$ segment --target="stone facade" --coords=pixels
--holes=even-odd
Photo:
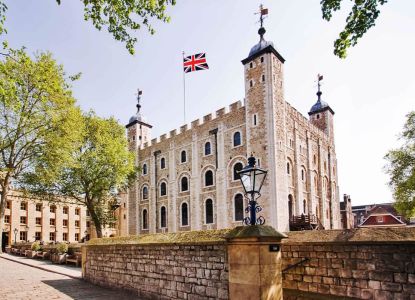
[[[158,245],[135,245],[87,246],[85,253],[84,279],[99,285],[130,290],[136,293],[140,299],[228,299],[228,268],[226,252],[226,245],[222,243],[209,244],[176,245],[172,244]]]
[[[128,191],[128,233],[132,234],[230,228],[241,224],[241,219],[247,216],[244,211],[243,189],[238,179],[234,175],[234,170],[247,164],[247,156],[253,154],[257,159],[257,165],[269,172],[261,192],[260,204],[264,209],[261,213],[268,224],[280,231],[288,231],[290,217],[303,214],[316,215],[325,229],[340,228],[340,217],[336,158],[333,128],[333,112],[327,104],[309,113],[310,119],[303,116],[284,99],[284,59],[270,43],[263,44],[264,40],[261,35],[261,41],[242,62],[244,66],[245,96],[244,103],[239,101],[206,116],[201,120],[196,120],[156,139],[151,139],[151,127],[140,115],[140,104],[137,116],[132,117],[126,127],[130,149],[136,153],[136,163],[143,172]],[[183,181],[187,182],[184,189]]]
[[[404,299],[415,300],[415,231],[410,228],[395,228],[290,232],[287,238],[277,233],[267,234],[268,229],[263,226],[245,226],[230,230],[189,232],[133,236],[126,238],[104,239],[94,240],[82,247],[83,255],[83,277],[87,280],[100,285],[134,291],[142,299],[281,299],[281,283],[283,288],[283,299],[344,299],[343,297],[379,300]]]
[[[5,216],[4,220],[6,233],[9,245],[15,242],[29,241],[32,242],[36,240],[46,242],[61,241],[72,242],[80,242],[85,236],[85,230],[89,234],[91,230],[90,225],[92,223],[89,216],[87,216],[86,207],[75,203],[72,201],[68,201],[53,203],[45,200],[28,198],[21,193],[16,191],[10,191],[8,203],[6,203]],[[14,232],[17,229],[16,239]]]
[[[331,240],[327,242],[305,243],[295,243],[288,238],[282,246],[283,268],[283,282],[284,290],[288,289],[297,291],[338,296],[344,296],[362,299],[388,300],[393,299],[415,299],[415,256],[415,241],[402,241],[392,240],[380,242],[363,241],[349,242],[338,242]],[[288,266],[293,266],[298,263],[298,265],[287,269]]]

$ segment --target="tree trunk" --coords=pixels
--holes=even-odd
[[[9,187],[9,183],[10,179],[9,174],[6,174],[6,175],[2,184],[2,190],[0,196],[0,224],[1,242],[2,244],[3,234],[4,222],[5,210],[7,199]],[[2,247],[0,247],[0,255],[2,252]],[[10,229],[9,236],[10,238],[11,232],[11,226]]]
[[[86,198],[86,205],[92,219],[94,223],[95,228],[97,235],[98,238],[102,238],[102,226],[101,221],[97,215],[94,208],[93,199],[90,199]]]

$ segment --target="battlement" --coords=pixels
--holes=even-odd
[[[141,145],[140,150],[142,150],[148,147],[154,146],[161,142],[165,142],[171,139],[187,132],[205,125],[213,121],[218,119],[225,118],[230,114],[236,113],[244,106],[241,101],[237,101],[231,104],[227,107],[229,108],[223,107],[219,109],[213,114],[211,113],[204,116],[202,120],[200,119],[193,120],[190,124],[185,124],[179,127],[179,129],[175,129],[171,130],[168,135],[167,133],[163,134],[157,138],[152,138],[151,142],[147,142]]]
[[[313,124],[311,122],[308,118],[303,115],[289,103],[290,102],[285,101],[287,115],[291,115],[294,119],[296,121],[302,124],[307,126],[308,130],[309,131],[314,134],[328,142],[329,138],[326,133],[319,128]]]

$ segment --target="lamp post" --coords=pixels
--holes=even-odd
[[[15,239],[14,237],[14,242],[16,246],[17,240],[16,242],[18,230],[16,227],[13,231]]]
[[[262,225],[265,223],[265,219],[261,215],[258,219],[255,215],[263,209],[258,205],[256,200],[261,196],[260,191],[261,189],[267,174],[267,171],[256,167],[256,159],[252,155],[248,159],[248,165],[238,172],[242,185],[249,200],[249,204],[245,211],[249,213],[249,217],[244,218],[244,223],[247,225]]]

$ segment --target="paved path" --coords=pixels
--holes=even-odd
[[[122,291],[117,291],[104,288],[93,285],[82,280],[71,278],[67,276],[46,271],[2,258],[0,256],[0,299],[5,300],[48,299],[74,299],[91,300],[95,299],[99,300],[138,299],[137,297]]]
[[[76,267],[73,265],[63,265],[53,264],[50,260],[33,259],[22,256],[11,255],[4,253],[0,255],[0,258],[4,258],[10,260],[26,265],[30,266],[47,271],[53,272],[73,278],[82,279],[82,272],[80,267]]]

